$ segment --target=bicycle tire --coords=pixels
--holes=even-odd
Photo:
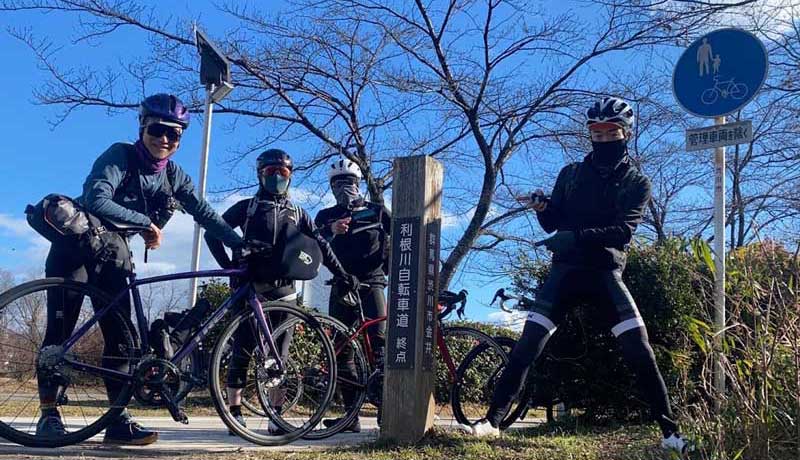
[[[303,436],[319,423],[334,393],[336,374],[336,364],[333,346],[318,321],[312,315],[286,302],[275,301],[264,303],[262,307],[266,316],[270,313],[286,313],[287,319],[274,328],[273,334],[275,338],[288,331],[288,327],[296,327],[301,319],[303,323],[304,332],[312,332],[318,341],[324,363],[325,383],[318,409],[314,409],[313,414],[298,428],[281,421],[280,415],[267,410],[269,418],[286,432],[278,434],[261,434],[236,422],[226,405],[220,380],[221,362],[228,342],[244,320],[249,321],[254,312],[247,309],[237,314],[223,331],[213,350],[209,375],[209,388],[214,405],[219,415],[230,431],[246,440],[259,445],[269,446],[284,445]],[[293,317],[298,321],[290,322],[288,317]],[[293,359],[289,356],[287,362]]]
[[[23,446],[52,448],[76,444],[92,437],[104,429],[117,418],[129,402],[133,394],[133,378],[121,388],[116,401],[110,404],[108,409],[92,423],[88,423],[85,413],[83,416],[86,426],[76,431],[68,431],[66,435],[49,438],[38,436],[15,429],[12,425],[0,417],[0,437]],[[98,299],[102,305],[110,303],[111,297],[99,289],[89,284],[61,278],[51,277],[23,283],[0,294],[0,316],[15,301],[35,293],[60,288],[73,291],[91,299],[93,303]],[[127,355],[119,357],[130,359],[131,363],[136,358],[135,351],[139,349],[138,339],[132,328],[129,318],[125,318],[116,311],[110,311],[106,314],[115,315]],[[61,355],[59,364],[69,367],[71,375],[80,371],[72,367]],[[13,395],[10,395],[1,405],[9,401]],[[68,386],[63,391],[66,396]],[[72,376],[69,385],[75,380]],[[36,368],[34,376],[39,375]],[[77,400],[78,395],[73,388]],[[87,333],[80,337],[87,337]],[[0,350],[4,345],[0,344]]]
[[[457,367],[455,379],[450,389],[450,402],[453,415],[460,424],[473,425],[485,416],[485,412],[472,415],[475,411],[468,410],[469,404],[468,399],[477,391],[483,392],[484,402],[489,402],[487,390],[493,386],[479,390],[472,388],[475,384],[470,373],[474,369],[473,364],[477,364],[493,366],[492,362],[499,359],[498,369],[502,369],[508,362],[508,355],[501,345],[490,336],[478,330],[467,327],[454,326],[442,328],[443,335],[448,336],[460,335],[473,338],[477,341],[464,357]],[[492,369],[489,373],[497,372],[497,369]],[[496,377],[500,377],[498,372]]]
[[[358,415],[366,399],[367,393],[367,386],[371,370],[358,338],[348,343],[353,348],[356,371],[356,385],[354,391],[356,395],[353,407],[345,411],[336,424],[323,429],[313,429],[304,435],[302,439],[316,440],[328,438],[344,430]],[[329,327],[336,330],[336,335],[341,334],[341,337],[348,338],[353,332],[342,322],[332,317],[319,313],[314,313],[314,317],[318,320],[323,327]],[[344,383],[342,378],[337,371],[337,388]],[[334,347],[338,346],[334,337]]]

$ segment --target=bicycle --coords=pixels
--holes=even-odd
[[[189,419],[175,399],[187,377],[179,365],[198,345],[209,331],[229,312],[232,316],[212,350],[208,386],[216,411],[230,430],[244,439],[260,445],[282,445],[302,436],[319,422],[334,392],[336,373],[334,349],[324,330],[310,314],[289,303],[276,301],[260,303],[247,263],[242,268],[188,272],[138,279],[132,269],[126,289],[112,297],[94,286],[61,278],[46,278],[24,283],[0,294],[0,356],[6,364],[0,374],[0,393],[6,396],[0,403],[0,436],[13,442],[32,447],[58,447],[81,442],[100,432],[117,418],[133,397],[166,407],[173,419],[185,424]],[[139,291],[141,285],[201,277],[237,277],[245,282],[202,323],[169,359],[159,358],[149,352],[148,328]],[[292,429],[280,434],[259,433],[251,422],[246,428],[237,422],[227,406],[224,385],[227,368],[224,358],[229,351],[231,340],[240,325],[249,326],[256,339],[249,365],[257,383],[259,399],[270,421],[292,419]],[[63,300],[69,295],[80,303],[79,327],[61,344],[40,349],[42,310],[47,299]],[[58,389],[55,401],[66,421],[67,435],[55,437],[36,436],[35,429],[38,411],[30,404],[39,397],[35,384],[37,380]],[[304,399],[289,413],[276,413],[267,401],[270,391],[283,389],[292,381],[303,382]],[[122,343],[114,355],[104,356],[102,351],[104,340],[100,321],[116,321]],[[124,296],[132,296],[136,325],[114,308]],[[280,356],[276,343],[293,335],[287,357]],[[120,387],[112,402],[104,388],[111,381]],[[144,228],[128,226],[123,230],[138,232]],[[272,320],[273,315],[283,315],[283,321]],[[117,368],[108,368],[106,360],[111,360]]]
[[[714,80],[714,86],[705,90],[701,94],[701,100],[704,104],[709,105],[715,103],[720,96],[724,99],[731,97],[732,99],[739,100],[747,96],[749,90],[746,84],[734,82],[734,77],[728,80],[720,81],[715,75]]]
[[[518,420],[523,420],[531,408],[544,407],[547,421],[551,423],[554,419],[554,407],[561,402],[554,395],[537,385],[536,379],[528,378],[523,385],[523,389],[512,408],[499,425],[500,430],[506,429]],[[502,311],[509,313],[516,311],[528,311],[533,307],[534,300],[522,295],[518,296],[510,294],[502,288],[495,292],[492,304],[500,300],[499,306]],[[474,361],[481,362],[491,358],[484,355],[484,351],[480,345],[472,350],[465,358],[458,370],[459,375],[468,372]],[[507,362],[499,363],[483,384],[484,391],[492,394]],[[495,337],[501,345],[510,354],[516,343],[515,339],[507,337],[499,338]],[[510,307],[505,304],[512,299],[517,303]],[[462,424],[467,422],[459,420]]]
[[[318,321],[328,330],[338,358],[347,346],[352,348],[356,370],[354,379],[338,374],[336,386],[348,386],[353,392],[355,396],[351,407],[346,407],[338,397],[330,402],[325,418],[339,418],[338,422],[331,426],[322,428],[318,427],[304,435],[304,439],[321,439],[329,437],[343,430],[357,417],[365,401],[380,409],[382,402],[384,369],[377,366],[367,329],[371,326],[387,320],[386,316],[374,318],[365,318],[360,297],[356,289],[354,295],[360,320],[352,327],[348,327],[336,319],[320,313],[314,315]],[[473,328],[462,326],[442,326],[440,322],[456,310],[460,318],[463,314],[466,304],[466,291],[455,293],[444,291],[439,295],[439,311],[437,325],[437,347],[440,361],[444,363],[445,380],[450,384],[450,400],[455,391],[461,394],[469,391],[469,385],[458,382],[456,376],[457,366],[461,358],[471,349],[479,345],[483,346],[487,358],[491,355],[491,363],[498,361],[507,362],[508,358],[502,347],[495,342],[493,338],[483,332]],[[458,411],[457,417],[463,417],[475,421],[486,412],[484,407],[474,407],[481,404],[488,405],[488,400],[476,400],[467,405],[452,408],[454,412]]]

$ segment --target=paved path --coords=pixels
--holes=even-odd
[[[241,451],[268,450],[287,452],[333,449],[339,447],[350,447],[376,440],[378,436],[378,428],[375,418],[362,418],[362,432],[358,434],[350,433],[343,433],[324,440],[315,441],[299,440],[284,446],[267,447],[255,445],[235,436],[228,435],[227,429],[218,417],[191,417],[189,425],[182,425],[167,417],[149,418],[136,418],[144,426],[159,430],[159,441],[149,446],[130,447],[107,446],[102,444],[102,433],[79,445],[53,449],[35,449],[12,444],[0,438],[0,460],[36,458],[84,459],[98,458],[102,459],[111,458],[165,459],[183,455],[201,454],[201,456]],[[454,419],[438,419],[435,425],[453,429],[457,424]],[[521,427],[533,425],[534,421],[514,425]]]

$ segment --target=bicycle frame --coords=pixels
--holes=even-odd
[[[179,273],[138,279],[135,273],[130,273],[128,286],[114,297],[110,303],[99,310],[64,342],[62,353],[66,354],[87,331],[113,308],[121,302],[123,298],[131,293],[136,316],[136,320],[141,342],[141,347],[137,357],[141,357],[144,350],[149,350],[149,340],[148,335],[149,325],[145,316],[139,291],[139,286],[169,281],[196,278],[242,276],[247,272],[243,269],[221,269]],[[264,356],[276,356],[279,370],[283,372],[284,366],[262,308],[261,304],[251,283],[247,282],[238,288],[200,327],[197,332],[190,336],[170,360],[175,366],[198,346],[211,328],[221,319],[226,312],[244,298],[247,297],[248,303],[254,314],[257,328],[262,330],[266,338],[266,344],[260,337],[256,344]],[[78,369],[106,377],[122,380],[131,380],[132,374],[73,361],[65,357],[68,363]]]
[[[369,364],[374,368],[375,364],[369,335],[366,330],[373,325],[387,320],[387,316],[383,316],[365,321],[362,310],[361,315],[361,323],[357,329],[344,341],[335,349],[335,354],[338,356],[340,352],[360,335],[362,335],[364,340],[365,350]],[[441,322],[437,321],[437,344],[441,357],[448,369],[451,381],[455,381],[456,373],[456,367],[445,341],[442,332]]]

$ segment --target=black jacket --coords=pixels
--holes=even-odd
[[[325,238],[320,235],[307,212],[284,197],[263,196],[239,201],[222,214],[222,219],[233,228],[242,228],[244,240],[255,240],[274,245],[278,243],[277,239],[286,225],[294,225],[302,233],[317,240],[323,255],[323,264],[336,276],[343,276],[347,274]],[[205,239],[212,254],[217,262],[224,268],[231,267],[231,261],[223,246],[221,241],[206,233]],[[259,200],[248,220],[248,209],[254,199]]]
[[[602,178],[591,164],[591,154],[581,162],[569,164],[560,171],[551,195],[550,203],[544,211],[537,214],[541,226],[547,232],[570,230],[576,233],[577,245],[574,250],[554,254],[553,263],[565,263],[603,269],[624,269],[626,258],[625,249],[643,218],[645,210],[651,196],[651,185],[649,180],[627,161],[615,170],[610,178]]]
[[[322,235],[329,240],[334,251],[346,270],[357,277],[362,282],[373,284],[385,284],[388,271],[388,239],[391,232],[391,216],[389,212],[384,206],[368,202],[364,204],[369,212],[352,211],[338,205],[319,211],[315,218],[315,222]],[[351,232],[340,235],[333,235],[330,223],[343,218],[353,216],[363,214],[369,214],[355,222],[351,222]],[[352,233],[359,228],[371,224],[381,224],[368,230]]]

